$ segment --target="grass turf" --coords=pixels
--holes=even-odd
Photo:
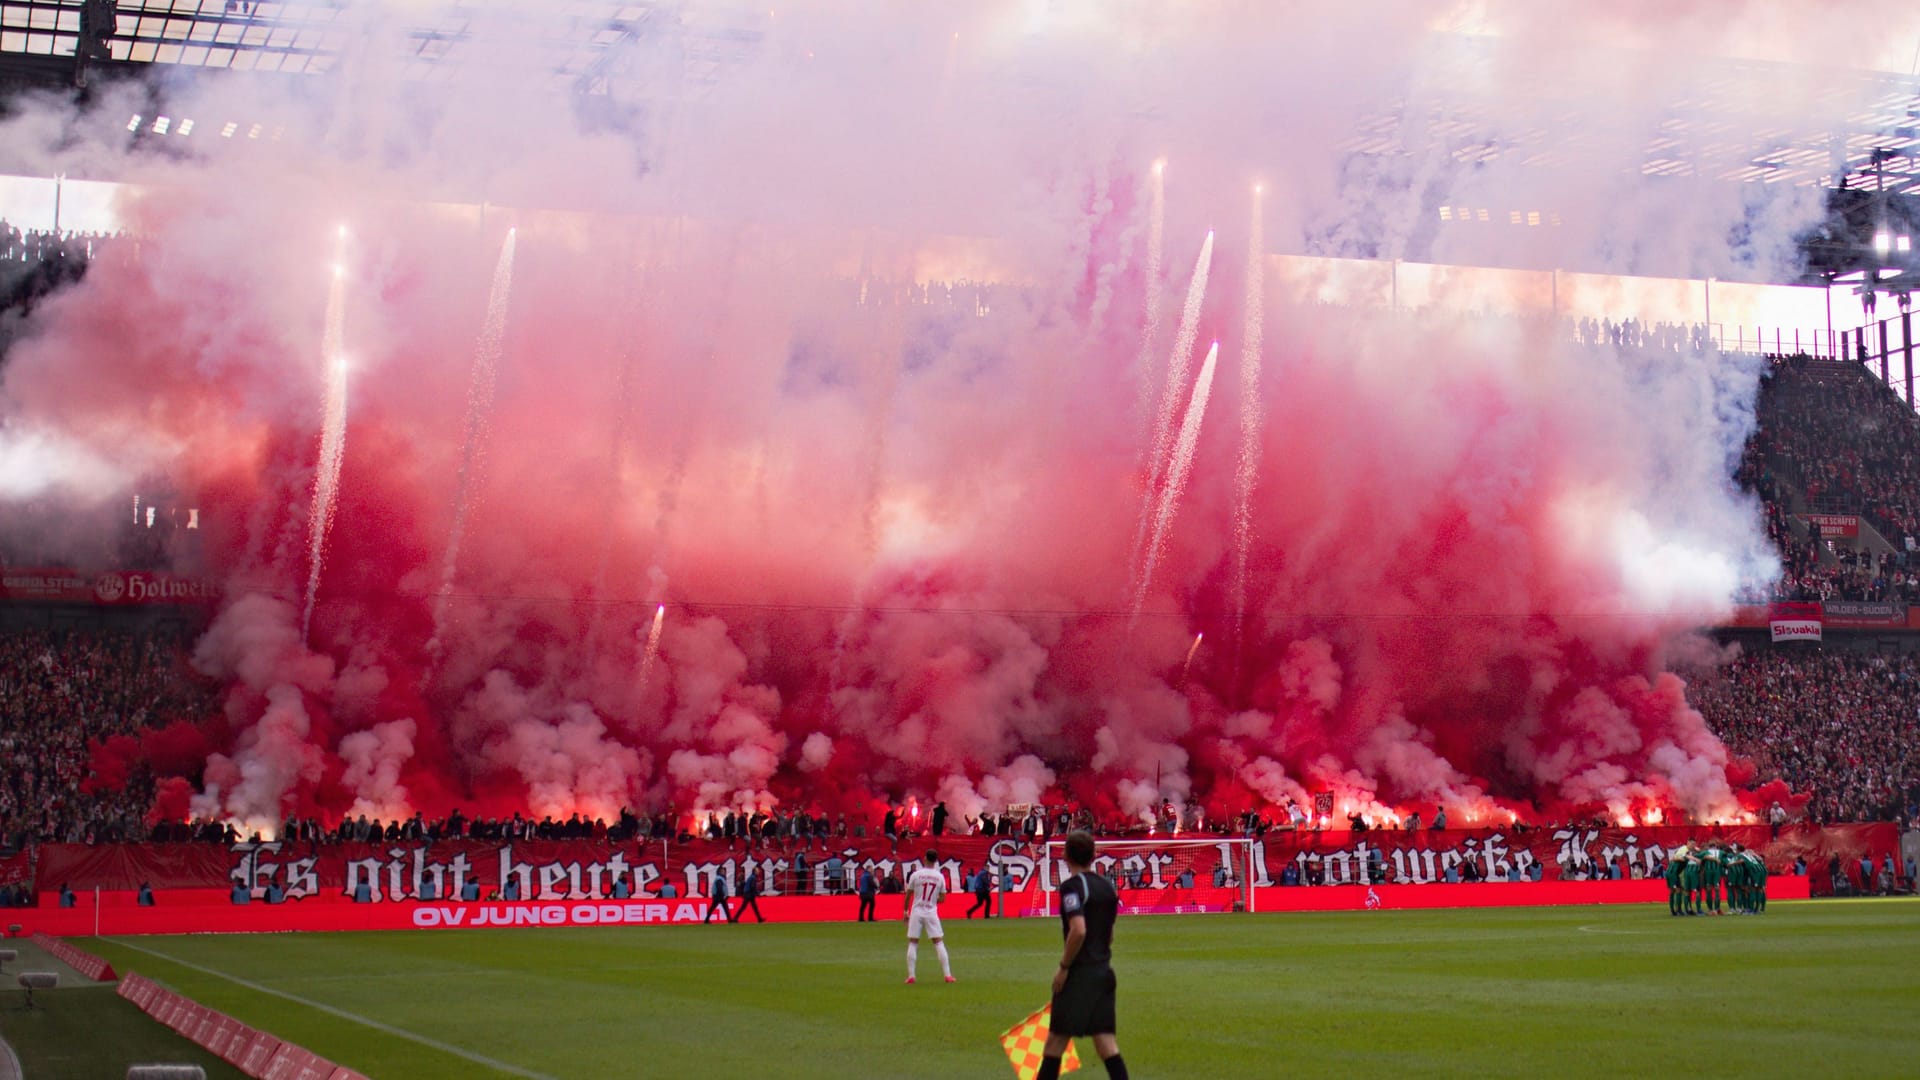
[[[114,983],[94,983],[23,939],[8,939],[5,946],[20,951],[19,960],[8,963],[0,984],[16,988],[18,971],[56,971],[60,976],[60,989],[34,993],[35,1008],[27,1010],[25,992],[17,989],[0,990],[0,1035],[17,1053],[25,1078],[123,1077],[129,1065],[143,1063],[201,1064],[210,1080],[244,1080],[243,1074],[149,1017],[115,993]]]
[[[1281,1075],[1634,1075],[1689,1069],[1713,1075],[1905,1075],[1919,1053],[1920,901],[1776,902],[1764,917],[1674,918],[1651,906],[1251,916],[1140,917],[1122,920],[1116,937],[1120,1041],[1134,1074],[1148,1077]],[[1060,941],[1057,921],[948,921],[957,985],[943,985],[932,949],[922,943],[919,985],[904,987],[903,924],[816,924],[105,939],[80,946],[372,1077],[771,1075],[798,1077],[987,1077],[1011,1075],[996,1036],[1045,1000]]]

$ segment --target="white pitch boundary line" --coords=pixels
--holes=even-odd
[[[20,1062],[12,1047],[4,1039],[0,1037],[0,1080],[21,1080],[23,1072]]]
[[[256,992],[280,998],[397,1037],[450,1054],[476,1064],[530,1080],[556,1080],[556,1078],[524,1069],[456,1046],[323,1003],[311,1000],[141,946],[121,938],[108,940],[116,944],[198,972],[222,979]]]

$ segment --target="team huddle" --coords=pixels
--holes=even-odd
[[[1671,915],[1720,915],[1724,907],[1734,914],[1761,914],[1765,911],[1767,870],[1765,863],[1758,853],[1739,844],[1716,840],[1705,844],[1688,842],[1670,854],[1666,870]]]

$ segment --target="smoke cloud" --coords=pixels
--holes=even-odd
[[[1307,279],[1272,262],[1247,298],[1248,260],[1273,253],[1470,263],[1488,253],[1481,233],[1433,230],[1438,204],[1523,209],[1548,192],[1562,222],[1525,238],[1538,264],[1704,275],[1789,261],[1795,233],[1822,213],[1818,192],[1640,175],[1643,150],[1735,28],[1765,13],[1766,41],[1821,62],[1864,20],[1741,2],[1474,4],[1437,20],[1428,4],[1204,5],[1068,0],[879,8],[831,1],[753,22],[762,39],[708,80],[694,75],[702,5],[619,53],[615,95],[583,102],[558,93],[518,27],[485,23],[441,89],[404,82],[392,61],[407,5],[361,2],[355,51],[326,82],[179,81],[165,88],[174,115],[263,123],[281,135],[201,138],[165,154],[125,134],[131,102],[28,105],[0,133],[23,167],[91,169],[129,181],[120,216],[143,246],[42,305],[0,375],[2,492],[103,500],[161,474],[202,509],[196,570],[226,587],[195,664],[229,688],[204,765],[162,785],[168,805],[262,824],[301,815],[802,807],[864,812],[879,800],[944,798],[961,815],[1044,798],[1144,816],[1167,800],[1218,815],[1333,791],[1341,813],[1448,809],[1458,818],[1664,808],[1711,819],[1741,812],[1736,770],[1661,659],[1772,564],[1755,509],[1726,479],[1751,422],[1755,367],[1723,355],[1574,346],[1551,320],[1468,315],[1438,279],[1423,311],[1338,306],[1337,265]],[[330,272],[342,223],[347,418],[309,632],[301,632],[327,381]],[[1212,278],[1191,338],[1233,358],[1256,326],[1260,361],[1207,394],[1165,371],[1194,252],[1213,230]],[[1129,593],[1141,509],[1162,468],[1146,418],[1176,416],[1193,403],[1193,442],[1145,594]],[[1545,164],[1450,142],[1463,101],[1494,142],[1578,126]],[[1818,125],[1848,106],[1783,79],[1746,122]],[[1363,120],[1395,119],[1398,148],[1355,152]],[[1264,183],[1263,252],[1242,231],[1255,181]],[[1251,495],[1236,552],[1236,489]]]

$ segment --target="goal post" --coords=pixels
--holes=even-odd
[[[1253,871],[1254,841],[1243,837],[1168,838],[1097,840],[1094,870],[1113,880],[1119,891],[1122,914],[1164,913],[1173,914],[1255,910],[1252,883],[1259,875]],[[1063,838],[1046,841],[1042,864],[1037,870],[1035,887],[1028,890],[1030,915],[1051,915],[1058,911],[1056,895],[1061,881],[1072,874],[1066,864]]]

